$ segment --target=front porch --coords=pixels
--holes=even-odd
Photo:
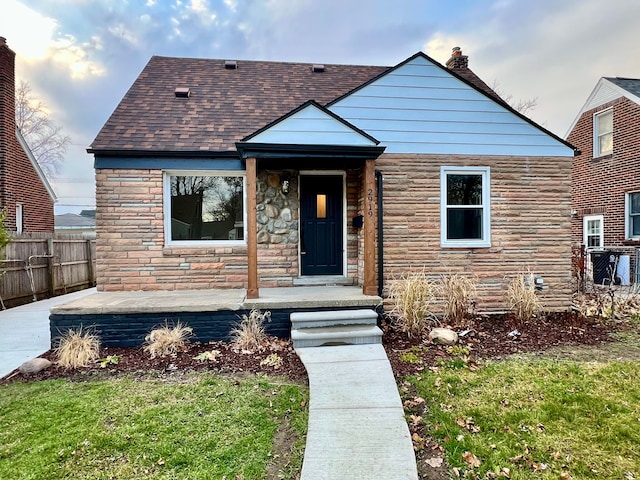
[[[362,288],[355,286],[303,286],[288,288],[260,288],[260,298],[250,300],[245,289],[225,289],[115,292],[100,292],[52,308],[50,314],[51,343],[55,346],[55,339],[70,328],[89,328],[99,335],[104,346],[136,346],[142,344],[146,335],[155,327],[165,323],[174,324],[179,321],[193,328],[195,340],[203,342],[214,340],[228,340],[230,331],[243,315],[254,309],[271,312],[271,320],[266,326],[267,333],[282,338],[289,338],[291,331],[290,313],[299,312],[341,310],[372,309],[382,313],[382,300],[379,296],[362,294]]]

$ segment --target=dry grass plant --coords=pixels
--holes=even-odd
[[[467,276],[458,273],[449,275],[443,275],[441,279],[441,287],[444,300],[444,320],[453,325],[460,326],[466,326],[472,314],[477,294],[477,277],[473,276]]]
[[[526,273],[521,273],[511,280],[507,289],[507,300],[510,311],[514,314],[515,318],[518,322],[522,323],[530,319],[542,310],[542,304],[538,296],[533,279],[534,275],[529,271]]]
[[[93,363],[99,358],[100,348],[100,338],[96,335],[80,327],[79,329],[69,329],[60,337],[58,346],[54,350],[57,360],[58,365],[66,369],[75,369],[81,367],[85,367]]]
[[[424,271],[405,274],[391,283],[389,290],[389,297],[392,301],[393,306],[390,315],[397,323],[401,329],[410,338],[422,334],[429,322],[438,322],[432,310],[432,306],[436,300],[441,288],[437,281],[430,279]]]
[[[260,348],[263,343],[267,338],[264,323],[271,320],[271,311],[262,312],[257,309],[252,309],[248,315],[242,314],[240,322],[230,331],[231,340],[235,348],[247,351],[252,351]]]
[[[184,325],[179,321],[176,325],[172,326],[165,324],[164,326],[153,329],[145,338],[146,344],[143,348],[145,352],[149,353],[152,359],[158,357],[164,357],[168,355],[174,355],[179,351],[184,349],[188,343],[193,331],[191,327]]]

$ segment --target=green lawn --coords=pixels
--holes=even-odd
[[[278,478],[293,478],[301,466],[307,418],[306,407],[308,392],[306,388],[261,377],[251,377],[238,381],[202,374],[194,375],[181,382],[170,382],[154,379],[117,378],[90,382],[69,382],[62,380],[0,385],[0,478],[7,479],[212,479],[265,479],[268,466],[276,464]],[[274,449],[274,438],[280,427],[279,438],[293,439],[292,444]]]
[[[554,360],[525,357],[487,364],[472,370],[460,359],[447,361],[437,368],[411,379],[419,395],[425,399],[426,409],[422,417],[428,432],[444,447],[449,465],[458,469],[463,478],[560,479],[640,479],[640,363],[636,361],[617,361],[593,362],[558,359]]]

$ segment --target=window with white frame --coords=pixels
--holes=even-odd
[[[187,171],[189,172],[165,172],[164,185],[165,238],[167,244],[188,244],[217,243],[244,243],[245,221],[245,176],[236,172]]]
[[[443,167],[441,169],[441,247],[490,247],[490,167]]]
[[[613,110],[609,109],[594,115],[594,157],[600,156],[612,153],[613,149]]]
[[[19,234],[23,232],[23,217],[24,213],[23,204],[21,203],[16,203],[15,206],[16,232]]]
[[[625,229],[627,233],[626,237],[629,239],[636,239],[640,238],[640,192],[631,192],[626,194],[626,227]]]
[[[604,248],[604,240],[603,215],[593,215],[583,217],[583,242],[587,249],[592,250],[598,250]]]

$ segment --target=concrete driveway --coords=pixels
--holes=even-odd
[[[38,356],[50,349],[49,311],[52,306],[68,302],[72,300],[96,293],[96,288],[84,290],[0,311],[0,378],[4,377],[18,367],[25,361]]]

